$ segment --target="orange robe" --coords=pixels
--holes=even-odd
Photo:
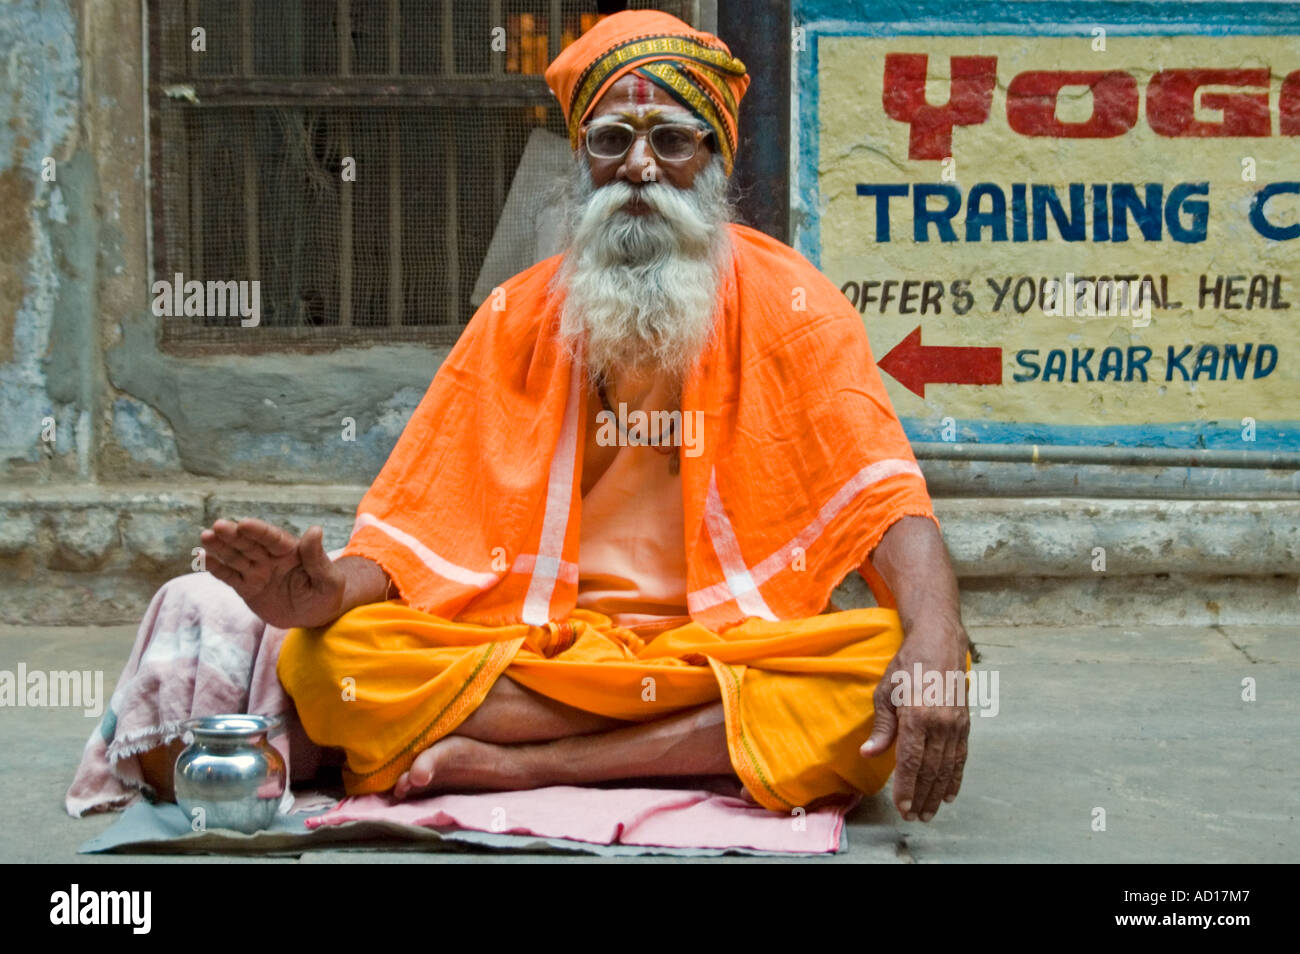
[[[721,700],[732,767],[761,805],[783,812],[829,797],[876,792],[893,769],[893,751],[868,761],[857,754],[872,726],[874,689],[903,640],[897,613],[866,558],[887,528],[903,515],[933,516],[923,480],[881,385],[858,315],[834,286],[790,249],[754,231],[732,225],[737,263],[722,294],[719,333],[683,390],[682,409],[702,414],[704,439],[697,455],[680,448],[680,477],[667,478],[667,459],[651,448],[622,448],[597,476],[594,397],[582,384],[581,366],[554,344],[555,309],[546,289],[558,260],[542,262],[504,286],[511,313],[494,316],[485,304],[445,363],[361,508],[347,554],[365,556],[385,567],[404,599],[356,608],[324,630],[293,630],[284,640],[278,671],[313,742],[346,751],[346,787],[353,794],[388,790],[417,754],[467,719],[501,675],[572,707],[637,723]],[[872,582],[883,608],[823,613],[833,586],[856,567]],[[809,313],[789,318],[793,287],[800,287]]]

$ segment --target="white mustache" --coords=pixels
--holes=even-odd
[[[715,236],[717,223],[708,221],[701,213],[701,201],[686,191],[667,184],[652,182],[636,186],[617,180],[592,191],[574,228],[573,244],[584,248],[601,230],[609,230],[610,249],[629,244],[639,246],[634,236],[647,230],[644,217],[626,211],[625,206],[634,199],[640,199],[651,211],[671,223],[679,253],[690,258],[707,254]],[[627,262],[651,256],[658,249],[630,247]],[[622,218],[621,228],[610,223],[611,218]]]

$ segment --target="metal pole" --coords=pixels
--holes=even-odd
[[[390,106],[383,114],[387,124],[388,150],[388,247],[389,263],[388,286],[388,322],[391,327],[401,327],[404,302],[403,267],[403,243],[401,157],[401,112]],[[400,31],[401,9],[400,0],[389,0],[387,16],[388,38],[388,73],[396,78],[401,72],[400,45]]]
[[[354,212],[353,181],[340,181],[339,307],[339,326],[346,327],[352,325],[354,252],[353,244]],[[339,75],[345,77],[351,74],[351,27],[350,0],[338,0],[337,11],[337,43],[339,63]],[[339,123],[341,156],[345,158],[351,154],[350,113],[333,117]]]
[[[1300,453],[1212,449],[1189,449],[1154,447],[1076,446],[1015,445],[1011,444],[969,444],[938,442],[916,442],[911,445],[917,460],[993,461],[1042,464],[1055,463],[1127,466],[1203,467],[1300,470]]]
[[[740,144],[732,180],[740,216],[746,223],[785,243],[789,238],[789,164],[791,48],[791,5],[789,0],[717,0],[717,34],[746,66],[752,81],[740,106],[739,129]]]

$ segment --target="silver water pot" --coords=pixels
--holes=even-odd
[[[269,733],[282,723],[279,717],[238,714],[227,714],[190,719],[183,726],[193,735],[193,741],[181,752],[174,769],[176,802],[186,814],[195,830],[218,828],[231,829],[249,834],[271,827],[288,780],[284,759],[269,741]]]

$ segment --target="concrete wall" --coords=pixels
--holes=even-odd
[[[100,371],[95,358],[95,336],[90,320],[97,267],[97,221],[94,164],[86,150],[81,125],[82,69],[78,53],[78,21],[65,4],[26,2],[0,8],[0,62],[7,64],[0,130],[0,220],[5,226],[0,241],[0,394],[5,412],[0,417],[0,457],[5,481],[89,478],[94,444],[94,396]],[[46,157],[55,160],[55,182],[41,179]],[[41,440],[42,429],[49,435],[52,422],[56,440]]]
[[[164,352],[150,302],[147,145],[140,4],[134,0],[11,0],[0,10],[0,280],[0,622],[135,621],[158,583],[190,570],[199,529],[219,517],[260,516],[299,530],[321,522],[332,547],[345,541],[356,501],[379,468],[447,350],[414,346],[252,354]],[[1296,614],[1300,513],[1293,479],[1267,480],[1237,492],[1235,479],[1181,481],[1183,501],[1164,500],[1166,487],[1180,481],[1169,469],[926,463],[972,619],[1007,623],[1088,619],[1265,621]],[[356,421],[356,440],[344,440],[343,418]],[[1096,547],[1107,549],[1106,569],[1094,569]],[[843,599],[864,598],[850,580]],[[42,177],[52,158],[55,178]]]
[[[213,489],[240,485],[368,483],[378,471],[447,348],[359,348],[312,354],[166,354],[160,347],[159,321],[150,310],[148,177],[141,5],[133,0],[16,0],[0,8],[0,186],[0,444],[0,620],[129,619],[138,616],[154,586],[187,567],[197,532],[227,497]],[[301,493],[316,502],[330,497],[312,488]],[[355,433],[344,434],[344,418],[355,420]]]
[[[447,348],[360,348],[302,356],[287,352],[251,355],[168,355],[159,348],[159,320],[150,312],[146,159],[140,5],[130,0],[20,0],[0,7],[0,54],[8,65],[0,111],[0,218],[9,225],[0,248],[0,390],[5,410],[0,427],[0,483],[15,485],[71,480],[169,479],[183,475],[271,482],[367,482],[378,471]],[[343,440],[344,417],[356,421],[355,440]],[[41,178],[46,156],[54,159],[54,182]]]

